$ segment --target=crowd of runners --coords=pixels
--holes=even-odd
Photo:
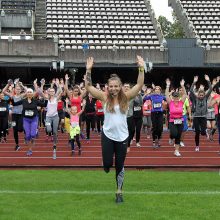
[[[90,142],[90,132],[97,132],[101,140],[104,171],[108,173],[113,164],[113,157],[115,157],[116,181],[117,185],[116,200],[119,203],[123,201],[122,194],[122,188],[124,177],[124,162],[127,154],[129,153],[131,144],[135,141],[138,148],[142,147],[141,140],[148,139],[152,140],[151,144],[152,148],[157,149],[162,147],[161,142],[163,136],[164,128],[168,129],[170,134],[169,142],[174,148],[174,156],[181,157],[181,147],[185,147],[184,137],[186,132],[190,128],[194,131],[195,137],[195,151],[200,151],[200,136],[207,136],[207,146],[209,141],[213,141],[215,132],[218,134],[218,141],[220,144],[220,132],[215,131],[220,130],[220,104],[219,81],[220,77],[214,78],[211,83],[208,75],[201,76],[199,82],[199,77],[195,76],[190,88],[185,89],[185,80],[181,80],[178,87],[174,87],[169,78],[166,81],[165,89],[160,85],[144,85],[145,65],[143,58],[137,55],[138,72],[139,70],[137,82],[134,86],[128,82],[122,84],[120,79],[116,74],[112,74],[105,85],[93,84],[91,74],[94,61],[92,57],[88,58],[86,64],[86,72],[82,83],[74,85],[70,84],[69,76],[66,74],[64,78],[58,79],[53,79],[47,85],[44,79],[35,79],[32,87],[27,88],[19,79],[14,80],[9,79],[5,87],[0,90],[0,139],[1,143],[7,142],[7,136],[11,131],[10,127],[12,127],[15,144],[15,151],[19,151],[25,142],[27,149],[26,156],[32,156],[36,139],[43,132],[39,132],[39,128],[45,128],[45,140],[53,142],[51,148],[53,159],[57,158],[57,148],[59,148],[58,132],[62,133],[66,132],[69,136],[69,140],[66,144],[71,146],[71,155],[74,155],[77,148],[79,156],[82,151],[81,139],[85,139]]]
[[[23,144],[23,140],[19,142],[19,133],[24,131],[25,137],[25,142],[28,147],[27,156],[31,156],[35,140],[38,136],[38,128],[45,128],[45,140],[53,142],[53,157],[56,158],[56,151],[58,139],[58,132],[69,134],[69,143],[71,147],[71,152],[74,156],[75,148],[76,143],[80,154],[81,154],[81,146],[80,139],[85,139],[90,140],[90,131],[97,132],[100,136],[104,120],[104,115],[103,102],[93,96],[86,90],[84,82],[74,85],[69,85],[69,76],[66,74],[64,79],[52,79],[50,83],[45,85],[44,79],[34,81],[32,88],[27,88],[18,80],[13,81],[9,79],[7,85],[0,90],[0,135],[1,143],[7,142],[7,136],[9,132],[9,128],[12,126],[15,143],[15,150],[18,151]],[[169,144],[175,147],[174,155],[180,157],[180,147],[185,147],[184,138],[186,131],[190,128],[195,131],[195,151],[200,151],[200,135],[206,135],[208,141],[213,141],[215,132],[220,126],[220,117],[219,104],[220,100],[219,89],[219,77],[214,79],[210,82],[209,76],[205,74],[206,85],[198,84],[198,76],[195,76],[190,89],[186,92],[184,80],[181,80],[178,88],[174,88],[171,81],[167,79],[165,88],[153,84],[149,86],[143,85],[138,94],[130,100],[126,113],[127,121],[127,126],[129,134],[128,141],[127,154],[130,150],[130,145],[135,141],[137,147],[141,147],[141,139],[152,139],[152,147],[155,149],[161,147],[161,141],[164,129],[169,129],[170,133]],[[94,86],[98,90],[108,94],[108,83],[102,86],[98,83]],[[125,93],[132,89],[132,83],[125,82],[122,87]],[[220,136],[217,138],[220,144]],[[116,123],[112,121],[108,123]]]

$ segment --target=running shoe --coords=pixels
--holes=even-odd
[[[71,152],[72,157],[73,155],[74,157],[75,152],[73,149]]]
[[[6,143],[7,142],[6,137],[2,137],[1,139],[1,143]]]
[[[208,141],[210,138],[210,134],[208,129],[206,131],[206,135]]]
[[[174,144],[173,139],[169,139],[169,145],[173,145]]]
[[[180,141],[180,145],[181,147],[185,147],[185,146],[184,142]]]
[[[110,171],[110,168],[108,167],[104,167],[104,171],[107,173],[111,172]]]
[[[54,149],[53,152],[53,159],[54,159],[58,158],[56,156],[56,149]]]
[[[83,133],[80,133],[80,135],[81,139],[85,139],[85,137]]]
[[[118,205],[118,203],[122,203],[123,202],[123,198],[122,193],[116,193],[116,200],[115,201]]]
[[[212,141],[214,141],[213,136],[211,133],[209,136],[209,140]]]
[[[28,150],[26,154],[28,156],[32,156],[32,150]]]
[[[177,150],[175,150],[174,153],[175,156],[180,157],[181,155],[179,151]]]
[[[136,145],[139,149],[141,147],[140,143],[136,143]]]
[[[15,146],[15,151],[18,151],[20,148],[20,146],[18,145]]]
[[[197,152],[199,152],[200,148],[199,150],[199,147],[196,147],[195,150]]]

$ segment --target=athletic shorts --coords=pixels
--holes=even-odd
[[[207,112],[206,118],[208,118],[206,119],[212,121],[215,120],[215,112],[213,111],[209,111],[211,112]]]
[[[59,118],[60,120],[65,118],[65,114],[63,110],[59,110],[58,113]]]

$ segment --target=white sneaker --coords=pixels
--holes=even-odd
[[[181,155],[179,151],[175,150],[174,153],[175,156],[180,157]]]
[[[207,128],[206,133],[207,140],[209,140],[210,136],[209,131]]]
[[[199,147],[196,147],[195,150],[197,152],[199,152]]]
[[[180,145],[181,147],[185,147],[184,141],[183,143],[181,140]]]
[[[56,150],[54,148],[53,153],[53,159],[54,159],[58,158],[56,156]]]
[[[169,139],[169,145],[173,145],[174,144],[173,139]]]
[[[137,148],[138,147],[141,147],[140,143],[136,143]]]

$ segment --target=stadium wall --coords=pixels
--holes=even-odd
[[[197,47],[195,43],[191,43],[196,39],[188,39],[168,40],[168,48],[163,51],[150,49],[136,50],[127,50],[119,49],[115,51],[107,49],[93,49],[89,50],[85,53],[80,49],[66,49],[62,50],[58,45],[58,43],[51,40],[12,40],[12,42],[1,38],[0,43],[0,66],[17,66],[40,67],[51,66],[51,62],[55,60],[58,62],[64,59],[65,67],[70,67],[78,65],[80,67],[84,67],[86,57],[91,56],[95,58],[97,67],[104,67],[119,66],[132,67],[136,66],[136,55],[140,55],[154,63],[154,67],[170,67],[168,68],[177,67],[220,67],[220,49],[216,48],[216,49],[207,50],[201,47]]]

